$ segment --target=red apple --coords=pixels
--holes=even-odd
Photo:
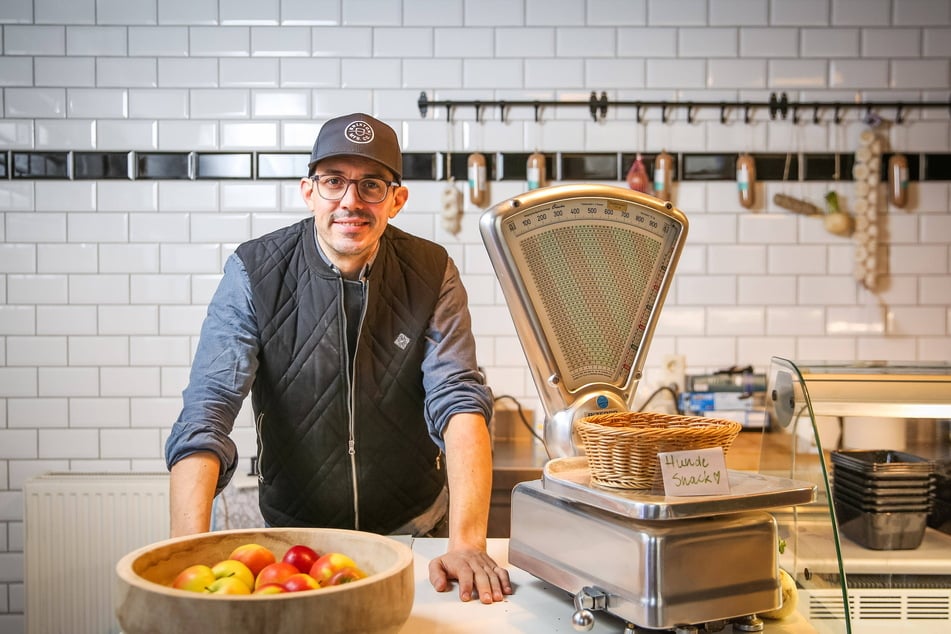
[[[349,567],[340,570],[333,574],[326,582],[322,584],[322,587],[339,585],[352,582],[366,577],[367,575],[362,571],[358,569]]]
[[[299,570],[291,564],[282,561],[273,563],[262,569],[258,575],[254,583],[254,588],[256,589],[265,585],[272,584],[283,584],[285,580],[291,576],[299,573]]]
[[[283,556],[282,561],[289,563],[296,567],[299,572],[308,573],[313,565],[320,556],[314,549],[302,544],[298,544],[289,548]]]
[[[207,587],[206,592],[213,594],[251,594],[251,588],[237,577],[231,576],[227,576],[217,579]]]
[[[175,588],[195,592],[202,592],[216,580],[215,574],[209,566],[202,564],[197,564],[188,567],[181,571],[172,582],[172,587]]]
[[[217,579],[228,577],[234,577],[240,580],[249,588],[254,588],[255,579],[250,569],[243,563],[237,560],[228,559],[219,562],[211,567],[212,571]]]
[[[257,587],[253,590],[253,594],[271,594],[284,593],[288,591],[280,584],[276,583],[269,583],[262,586]]]
[[[299,572],[286,579],[282,585],[287,592],[294,592],[317,589],[321,587],[317,580],[312,577],[308,574]]]
[[[248,543],[240,546],[234,549],[228,558],[242,562],[247,566],[255,577],[266,566],[276,561],[274,554],[267,548],[258,544],[252,543]]]
[[[345,568],[351,568],[359,570],[359,568],[352,558],[346,555],[338,552],[329,552],[321,556],[314,564],[309,573],[314,578],[323,586],[328,585],[331,577],[336,573]]]

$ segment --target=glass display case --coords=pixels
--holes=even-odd
[[[951,418],[951,365],[916,363],[804,363],[773,357],[768,373],[766,398],[772,427],[761,435],[760,472],[814,482],[818,491],[815,503],[774,511],[785,547],[779,563],[796,581],[800,600],[798,610],[817,631],[868,634],[901,631],[951,631],[951,517],[942,517],[942,504],[951,505],[949,425]],[[868,478],[858,483],[851,481],[851,459],[866,460]],[[852,438],[869,443],[864,447],[839,446],[847,422],[857,426]],[[894,474],[887,479],[876,479],[887,473]],[[921,485],[922,468],[927,472]]]

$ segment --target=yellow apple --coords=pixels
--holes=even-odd
[[[173,588],[196,592],[204,592],[207,587],[217,580],[210,566],[202,564],[197,564],[188,567],[181,571],[172,582]]]
[[[207,587],[206,592],[213,594],[251,594],[251,588],[237,577],[231,576],[225,576],[217,579]]]
[[[309,574],[319,582],[322,586],[329,585],[332,577],[338,572],[345,569],[350,568],[362,573],[353,559],[346,555],[338,552],[329,552],[320,557],[314,564]]]
[[[250,569],[245,564],[240,561],[231,559],[227,559],[219,562],[212,567],[212,571],[217,579],[228,577],[234,577],[240,580],[251,589],[254,585],[255,578]]]

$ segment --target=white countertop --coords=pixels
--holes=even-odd
[[[517,634],[542,634],[575,632],[571,624],[571,616],[574,610],[571,596],[566,592],[538,579],[526,572],[508,564],[508,539],[489,539],[487,552],[500,564],[507,568],[516,591],[503,602],[488,605],[476,601],[460,602],[457,589],[438,594],[432,587],[428,578],[428,564],[432,558],[445,552],[446,539],[416,539],[411,542],[415,557],[415,598],[413,610],[400,634]],[[797,634],[816,631],[803,619],[795,616],[781,623],[767,621],[766,634]],[[593,633],[620,634],[624,632],[625,623],[612,615],[595,611]],[[723,629],[723,634],[731,634],[732,627]]]

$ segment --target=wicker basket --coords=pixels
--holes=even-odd
[[[577,429],[582,439],[587,457],[592,481],[596,484],[615,488],[636,489],[651,489],[660,475],[660,465],[657,454],[663,452],[722,447],[727,452],[742,427],[738,422],[706,417],[679,416],[650,412],[621,412],[584,417],[577,422]]]

